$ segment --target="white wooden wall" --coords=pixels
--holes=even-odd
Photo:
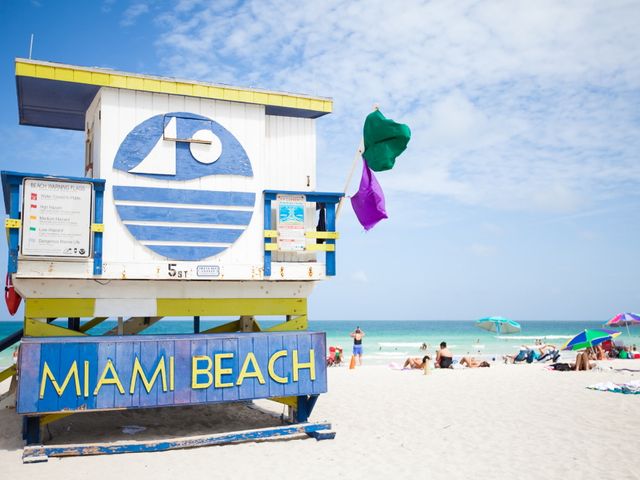
[[[113,169],[113,162],[121,142],[134,127],[152,116],[172,112],[189,112],[205,116],[217,122],[232,133],[243,146],[250,160],[254,174],[254,178],[226,175],[218,175],[180,182],[180,188],[215,190],[252,191],[256,193],[256,203],[251,221],[247,229],[234,244],[218,256],[196,262],[178,262],[194,269],[196,264],[208,264],[219,265],[224,279],[259,279],[263,263],[263,214],[262,191],[268,189],[313,191],[316,184],[316,145],[314,120],[265,115],[264,106],[172,95],[107,88],[102,88],[88,111],[87,122],[93,121],[94,175],[107,181],[104,205],[104,248],[105,278],[166,278],[167,260],[138,243],[130,234],[119,218],[113,200],[111,186],[116,185],[163,187],[175,187],[177,182],[129,174]]]

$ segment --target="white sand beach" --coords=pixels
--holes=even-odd
[[[310,420],[329,420],[337,434],[334,440],[317,441],[304,436],[290,441],[269,441],[151,453],[51,459],[46,463],[24,465],[21,460],[20,417],[3,403],[0,413],[0,464],[5,479],[55,478],[73,479],[144,478],[265,478],[292,479],[296,478],[445,479],[608,478],[625,479],[640,478],[637,456],[637,437],[640,430],[640,396],[596,391],[584,387],[605,380],[620,383],[640,379],[640,360],[599,361],[604,370],[585,372],[558,372],[546,370],[542,365],[494,365],[486,369],[436,370],[425,376],[421,371],[400,371],[381,366],[366,366],[350,370],[346,367],[329,368],[329,393],[321,396]],[[47,443],[71,443],[84,437],[101,442],[135,438],[160,438],[255,428],[275,424],[271,418],[241,405],[203,407],[179,410],[168,409],[127,412],[77,414],[50,426],[54,438]],[[123,426],[146,426],[145,431],[132,435],[122,434]],[[276,403],[261,400],[258,405],[282,411]],[[9,386],[4,381],[2,391]]]

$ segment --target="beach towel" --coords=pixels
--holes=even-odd
[[[629,394],[640,394],[640,380],[636,380],[624,383],[604,382],[597,383],[586,387],[587,388],[602,391],[606,391],[618,393]]]

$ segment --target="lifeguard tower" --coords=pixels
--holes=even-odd
[[[324,333],[307,331],[307,300],[317,282],[336,274],[336,244],[335,211],[342,194],[316,191],[316,119],[332,111],[331,99],[134,74],[22,59],[15,60],[20,124],[85,131],[85,160],[74,176],[2,171],[9,248],[8,275],[24,304],[24,329],[0,342],[1,350],[22,339],[18,364],[0,373],[0,381],[18,373],[17,411],[25,417],[25,456],[69,455],[71,450],[39,445],[41,426],[69,414],[88,411],[246,401],[265,397],[289,406],[292,425],[255,433],[250,439],[303,431],[317,438],[331,437],[330,424],[307,422],[319,394],[327,391]],[[181,317],[193,323],[193,335],[137,335],[164,317]],[[230,317],[234,320],[201,332],[201,316]],[[102,336],[90,336],[92,328],[109,318],[117,320],[117,326]],[[259,316],[281,316],[282,323],[262,329]],[[139,445],[124,452],[162,449],[156,445]],[[74,453],[83,453],[82,446],[74,445]],[[65,327],[51,322],[63,318]],[[198,445],[217,443],[199,440]]]

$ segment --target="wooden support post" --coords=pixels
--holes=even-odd
[[[124,335],[124,326],[123,317],[117,317],[117,335],[120,336]]]
[[[23,438],[27,445],[35,445],[41,443],[40,424],[40,417],[36,416],[24,416],[23,419]]]
[[[200,333],[200,316],[194,316],[193,319],[193,327],[194,333]]]
[[[68,317],[68,329],[75,331],[80,331],[80,318],[78,317]]]
[[[245,332],[252,332],[253,330],[254,318],[253,316],[241,316],[239,320],[240,324],[240,331]]]

